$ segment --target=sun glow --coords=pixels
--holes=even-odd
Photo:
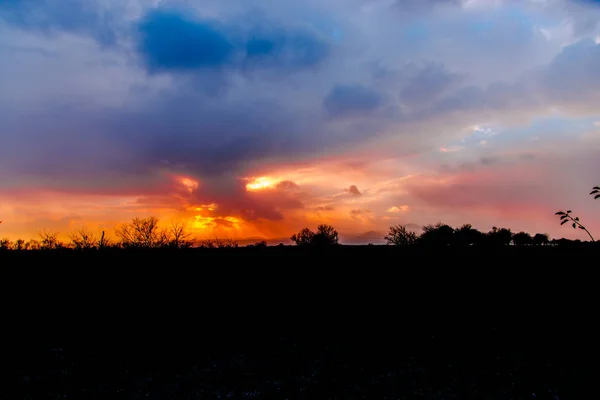
[[[206,217],[198,215],[193,218],[192,228],[200,230],[213,230],[217,228],[221,228],[238,230],[240,227],[240,219],[233,217],[229,216],[223,217]]]
[[[266,177],[259,177],[254,179],[245,186],[248,191],[255,191],[269,189],[273,188],[281,181],[272,178]]]

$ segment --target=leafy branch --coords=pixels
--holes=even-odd
[[[600,186],[595,186],[590,194],[590,195],[594,195],[594,199],[596,199],[600,198]]]
[[[579,217],[574,217],[571,215],[572,211],[568,209],[566,212],[560,211],[556,212],[555,215],[560,216],[561,226],[567,223],[571,223],[573,230],[578,228],[586,232],[590,238],[592,242],[596,242],[591,234],[580,222]],[[600,191],[600,188],[597,189]]]

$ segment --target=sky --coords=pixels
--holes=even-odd
[[[586,239],[585,233],[559,225],[555,211],[569,209],[600,237],[600,202],[587,195],[600,179],[600,0],[300,0],[293,2],[258,0],[5,0],[0,2],[0,221],[0,237],[33,238],[38,230],[48,229],[65,234],[81,227],[109,231],[135,217],[158,216],[164,224],[182,220],[196,237],[282,240],[305,226],[314,229],[320,222],[334,225],[345,243],[380,241],[391,225],[402,224],[415,228],[440,221],[456,227],[468,223],[485,232],[496,226],[559,237]]]

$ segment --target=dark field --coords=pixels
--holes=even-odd
[[[292,247],[257,249],[202,249],[137,252],[117,251],[78,253],[73,251],[9,253],[0,254],[2,291],[3,363],[8,368],[5,383],[0,388],[0,397],[13,399],[72,398],[221,399],[226,398],[311,399],[591,399],[586,390],[597,381],[598,331],[597,251],[593,247],[474,249],[402,249],[375,246],[343,247],[331,250],[308,250]]]

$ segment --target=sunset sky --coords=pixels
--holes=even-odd
[[[600,0],[220,0],[4,0],[0,2],[0,221],[0,237],[32,239],[41,228],[67,233],[78,227],[109,231],[134,217],[159,216],[164,223],[183,219],[197,237],[259,238],[284,239],[299,229],[329,222],[339,230],[343,242],[378,242],[392,224],[409,224],[413,228],[440,221],[456,226],[467,223],[487,232],[493,225],[559,237],[586,239],[585,233],[560,226],[553,212],[568,208],[600,237],[600,202],[587,194],[600,182]]]

